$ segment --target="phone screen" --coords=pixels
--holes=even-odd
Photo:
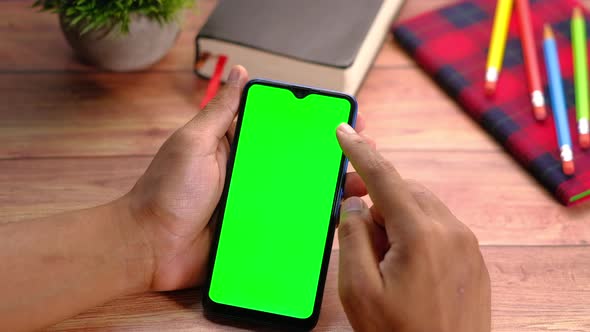
[[[330,226],[339,189],[339,178],[345,170],[345,161],[335,135],[337,126],[344,122],[353,123],[357,103],[341,96],[312,93],[298,99],[288,87],[253,83],[248,88],[236,138],[235,155],[227,192],[225,207],[221,209],[221,225],[209,288],[209,298],[215,303],[307,320],[313,314],[324,257]]]

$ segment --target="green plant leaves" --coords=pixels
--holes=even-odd
[[[67,25],[71,27],[79,28],[81,35],[96,30],[118,28],[120,32],[125,34],[129,32],[130,16],[135,13],[143,15],[162,24],[168,23],[177,19],[181,10],[193,5],[196,0],[35,0],[32,6],[38,8],[43,11],[50,11],[63,16]]]

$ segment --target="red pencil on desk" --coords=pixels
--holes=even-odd
[[[535,40],[532,26],[529,0],[516,0],[516,5],[520,23],[520,33],[526,71],[527,73],[529,89],[531,95],[531,99],[534,115],[537,120],[544,120],[547,114],[545,106],[545,98],[541,82],[538,56],[537,56]]]

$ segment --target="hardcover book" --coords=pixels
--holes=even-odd
[[[221,76],[223,81],[227,76],[230,68],[235,64],[240,64],[246,67],[252,77],[261,77],[340,91],[355,94],[375,57],[403,0],[295,0],[220,0],[196,38],[196,51],[195,71],[203,77],[210,78],[215,70],[217,57],[221,55],[227,56],[227,63]]]

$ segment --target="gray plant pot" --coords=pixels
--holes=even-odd
[[[131,18],[128,34],[121,34],[118,28],[98,30],[81,35],[79,29],[70,27],[64,22],[64,18],[60,16],[60,26],[69,44],[82,60],[98,67],[113,71],[134,71],[144,69],[155,63],[165,56],[173,45],[180,32],[179,23],[175,22],[163,25],[142,15],[136,15]]]

